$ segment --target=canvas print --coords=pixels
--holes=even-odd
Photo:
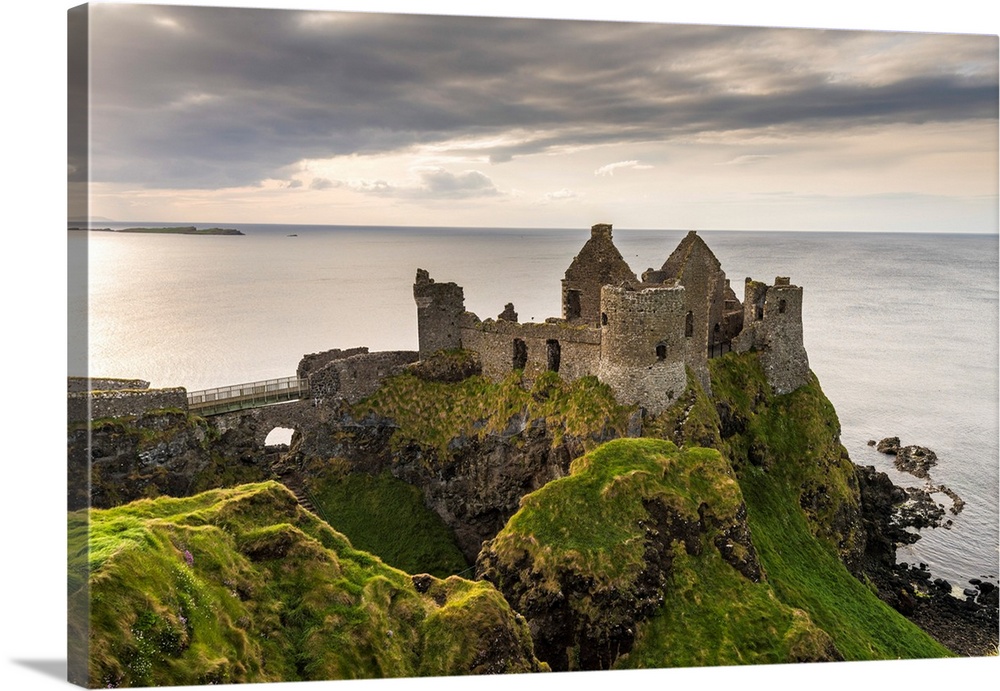
[[[69,681],[94,688],[423,677],[993,656],[997,655],[998,417],[997,36],[102,3],[69,10],[69,323],[72,336],[67,388]]]

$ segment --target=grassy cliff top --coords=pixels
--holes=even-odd
[[[530,386],[525,386],[521,373],[516,372],[498,383],[483,376],[473,376],[456,383],[430,381],[408,374],[387,378],[375,394],[355,406],[354,412],[357,417],[375,415],[392,419],[399,427],[393,439],[401,444],[415,442],[425,449],[437,452],[439,458],[448,458],[450,442],[458,437],[481,438],[490,433],[505,434],[511,427],[512,420],[519,417],[529,420],[543,419],[556,445],[567,435],[577,438],[588,448],[596,446],[597,440],[606,429],[621,437],[627,429],[629,416],[636,408],[619,405],[610,389],[592,376],[566,382],[554,372],[547,372],[536,378]]]
[[[742,500],[736,479],[726,461],[714,450],[697,448],[680,450],[670,441],[647,439],[623,439],[609,442],[573,462],[570,475],[552,482],[522,499],[521,508],[491,543],[491,549],[513,563],[527,554],[537,574],[545,574],[543,581],[558,590],[558,571],[568,567],[582,571],[600,587],[626,589],[645,566],[644,523],[650,520],[646,503],[658,498],[686,520],[697,523],[704,505],[721,522],[732,522]]]
[[[189,498],[142,500],[113,509],[70,513],[70,580],[71,624],[81,631],[79,616],[90,597],[90,684],[105,687],[361,678],[538,671],[526,626],[491,585],[456,578],[412,577],[351,546],[349,540],[300,507],[293,495],[279,483],[268,482],[206,492]]]
[[[572,612],[564,617],[577,632],[569,642],[558,638],[567,627],[552,627],[553,646],[535,641],[538,648],[556,656],[548,661],[559,669],[587,668],[589,659],[621,667],[664,667],[836,659],[837,653],[828,634],[815,625],[806,612],[781,602],[760,576],[752,550],[745,538],[745,515],[740,488],[730,465],[715,449],[679,448],[668,440],[624,439],[607,443],[573,462],[571,475],[552,482],[528,496],[500,534],[485,547],[479,563],[516,608],[551,599]],[[617,639],[610,656],[602,652],[606,639]],[[546,621],[545,611],[536,612],[540,621]]]

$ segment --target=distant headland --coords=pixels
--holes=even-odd
[[[239,229],[213,228],[199,229],[193,226],[180,226],[178,227],[138,227],[115,230],[108,228],[92,228],[88,230],[95,231],[130,233],[149,233],[172,234],[203,235],[245,235]],[[81,227],[70,227],[69,230],[87,230],[89,229]]]

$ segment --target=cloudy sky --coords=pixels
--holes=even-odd
[[[996,36],[712,26],[137,5],[91,7],[91,214],[115,220],[562,227],[585,227],[602,220],[627,228],[997,231],[998,67]],[[83,157],[70,155],[71,180],[87,175]]]

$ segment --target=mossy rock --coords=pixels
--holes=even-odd
[[[679,448],[669,440],[623,439],[605,444],[573,462],[570,476],[552,482],[523,499],[521,509],[480,555],[478,568],[532,624],[537,654],[556,670],[605,669],[614,666],[656,667],[790,661],[797,659],[839,659],[830,637],[809,622],[809,615],[781,603],[765,583],[746,524],[746,512],[739,485],[729,464],[715,449]]]
[[[69,534],[76,537],[70,557],[70,611],[79,616],[89,608],[89,678],[82,683],[100,687],[178,685],[538,671],[546,668],[534,658],[526,626],[490,584],[424,576],[438,597],[418,590],[411,576],[353,548],[348,539],[305,510],[282,484],[267,482],[208,492],[184,499],[142,500],[111,509],[73,512],[69,517]],[[492,648],[484,643],[500,635],[509,645]],[[70,621],[76,631],[86,630],[81,621]]]

